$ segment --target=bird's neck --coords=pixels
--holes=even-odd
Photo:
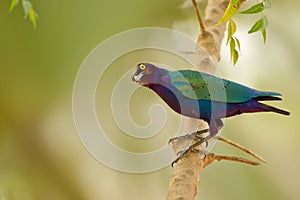
[[[155,83],[150,83],[145,86],[151,89],[161,97],[171,108],[177,112],[180,112],[180,105],[179,101],[178,96],[171,85],[170,77],[168,73],[166,73],[162,72],[159,76],[158,81]]]

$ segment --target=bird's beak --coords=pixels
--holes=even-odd
[[[138,74],[134,74],[132,77],[132,80],[136,82],[142,81],[141,80],[141,79],[144,74],[144,72],[142,72]]]

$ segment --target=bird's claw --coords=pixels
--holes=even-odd
[[[168,144],[171,144],[173,141],[178,140],[188,139],[192,139],[196,136],[191,135],[194,133],[190,133],[192,134],[188,134],[176,137],[171,138],[168,142]]]
[[[196,149],[193,147],[192,148],[190,147],[185,150],[179,152],[180,155],[172,162],[171,166],[173,167],[174,165],[175,164],[180,160],[189,154],[189,153],[193,152],[201,154],[203,154],[205,159],[206,155],[207,157],[207,152],[202,150]]]
[[[183,153],[179,153],[181,154],[171,163],[172,168],[173,167],[175,163],[176,163],[181,159],[187,155],[189,153],[190,153],[189,147],[188,149],[184,150],[186,151],[180,151]]]
[[[195,132],[188,134],[176,137],[171,138],[168,142],[168,144],[169,144],[176,140],[194,139],[195,138],[201,139],[202,138],[201,135],[208,132],[210,130],[208,129],[202,129],[204,130],[199,130]]]
[[[196,135],[196,138],[200,140],[203,139],[203,138],[198,135]],[[205,142],[205,147],[209,146],[208,145],[208,141],[207,140],[203,141]]]
[[[201,150],[196,149],[194,148],[205,142],[207,147],[208,143],[207,141],[213,137],[214,136],[209,135],[209,136],[202,138],[198,139],[200,140],[198,141],[187,148],[186,150],[178,152],[181,154],[172,162],[171,166],[173,167],[175,163],[176,163],[184,157],[188,155],[190,152],[194,152],[203,153],[206,158],[206,152]]]

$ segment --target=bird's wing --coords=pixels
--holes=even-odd
[[[248,101],[258,96],[266,96],[273,95],[278,96],[278,93],[260,92],[237,83],[227,80],[223,79],[204,73],[196,71],[188,70],[170,71],[171,85],[177,89],[181,94],[188,98],[199,100],[208,100],[221,102],[232,103],[239,103]]]

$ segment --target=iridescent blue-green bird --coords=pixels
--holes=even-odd
[[[167,70],[148,63],[141,63],[137,65],[136,70],[131,80],[151,89],[161,97],[173,110],[182,115],[197,119],[201,119],[207,122],[209,126],[210,137],[217,134],[218,130],[222,128],[223,124],[220,119],[244,113],[263,112],[273,112],[285,115],[290,115],[290,113],[286,111],[261,103],[261,101],[270,100],[281,100],[281,94],[274,92],[265,92],[256,90],[228,80],[223,79],[204,73],[198,71],[188,70],[169,71]]]

